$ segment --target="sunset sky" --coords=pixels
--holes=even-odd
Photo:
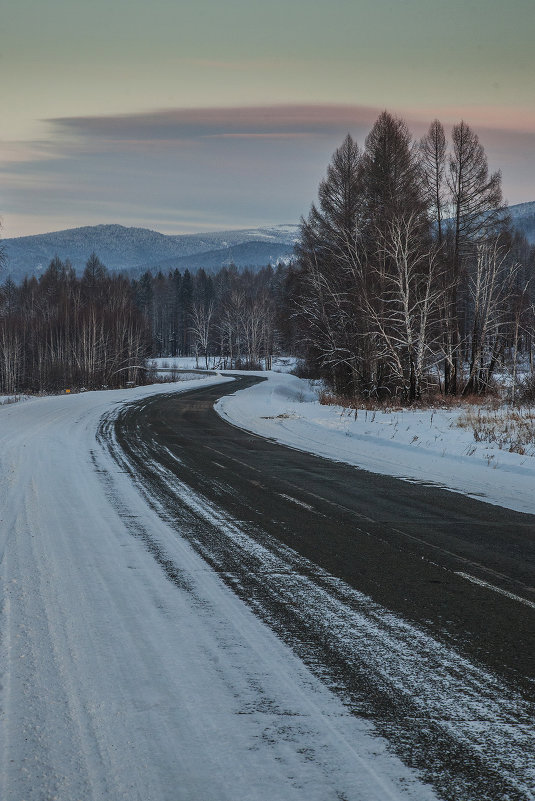
[[[421,135],[436,116],[447,126],[463,118],[480,134],[492,169],[502,168],[504,193],[511,204],[535,199],[535,0],[264,0],[150,0],[46,0],[17,0],[2,11],[1,45],[3,125],[0,131],[0,212],[3,238],[85,225],[114,222],[176,233],[297,222],[307,212],[332,153],[348,130],[361,144],[378,114],[385,108],[404,117],[416,137]]]

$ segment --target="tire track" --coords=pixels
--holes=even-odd
[[[354,713],[372,721],[378,733],[388,738],[393,749],[412,767],[417,767],[427,781],[433,784],[445,799],[469,801],[526,801],[535,797],[533,705],[501,679],[329,573],[271,535],[260,523],[240,521],[207,498],[197,487],[206,487],[207,476],[192,473],[182,449],[177,459],[172,434],[165,442],[150,435],[143,426],[144,416],[161,401],[153,401],[140,408],[135,405],[103,420],[98,436],[120,465],[138,484],[155,509],[181,533],[223,579],[341,698]],[[227,474],[221,485],[221,498],[233,493]],[[284,527],[284,515],[278,507],[276,513]]]

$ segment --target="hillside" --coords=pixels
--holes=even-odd
[[[513,225],[523,233],[531,245],[535,244],[535,202],[528,202],[509,207],[509,211],[512,219]]]
[[[232,262],[239,267],[259,267],[288,260],[291,256],[298,231],[298,225],[283,225],[270,227],[207,233],[200,235],[165,235],[149,229],[109,225],[98,225],[6,240],[2,243],[7,257],[5,274],[17,281],[28,275],[39,275],[57,254],[62,260],[69,259],[78,272],[82,271],[91,252],[95,251],[101,260],[111,271],[128,270],[140,273],[146,270],[200,268],[215,270]]]
[[[290,261],[299,229],[298,225],[283,225],[268,227],[205,233],[201,235],[165,235],[153,230],[119,225],[96,225],[38,235],[3,240],[2,244],[6,252],[7,262],[4,277],[10,276],[17,282],[27,275],[39,275],[57,254],[62,260],[69,259],[78,272],[82,271],[91,252],[95,251],[103,263],[112,271],[126,270],[138,275],[148,269],[153,271],[179,269],[216,271],[223,266],[233,263],[240,267],[258,268],[270,264]],[[511,206],[509,210],[514,226],[523,232],[531,244],[535,244],[535,201]]]

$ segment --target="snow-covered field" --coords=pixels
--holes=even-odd
[[[234,424],[287,445],[378,473],[395,476],[407,480],[433,484],[521,512],[535,513],[535,451],[527,447],[525,454],[511,453],[498,447],[497,443],[476,442],[471,427],[458,427],[461,411],[440,409],[367,412],[363,409],[357,413],[337,407],[320,405],[315,391],[307,381],[285,374],[263,373],[269,380],[244,392],[222,398],[215,407],[220,415]]]
[[[202,355],[197,358],[193,356],[186,357],[157,357],[150,360],[150,364],[160,376],[164,377],[175,370],[206,369],[206,364],[205,359]],[[283,373],[290,372],[296,365],[298,361],[294,356],[288,357],[273,357],[273,372]],[[212,370],[220,368],[220,360],[210,356],[207,369]]]
[[[435,798],[434,793],[387,750],[368,724],[355,718],[230,590],[165,519],[159,516],[95,437],[101,416],[118,412],[125,404],[154,394],[227,380],[219,376],[151,387],[40,398],[0,407],[0,654],[1,660],[0,797],[7,800],[160,801],[329,801],[376,801]],[[253,390],[245,408],[257,415],[285,391],[288,403],[296,405],[294,380],[279,385],[276,379],[259,393]],[[148,532],[163,558],[173,565],[178,580],[170,581],[139,533]]]

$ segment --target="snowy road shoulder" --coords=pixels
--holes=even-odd
[[[320,405],[308,382],[290,375],[270,372],[263,374],[268,380],[234,395],[223,397],[216,405],[216,411],[232,424],[289,446],[377,473],[441,487],[520,512],[535,513],[535,457],[501,450],[486,443],[476,443],[470,429],[456,426],[460,411],[440,410],[410,410],[383,412],[359,411],[356,419],[353,412],[336,407]]]

